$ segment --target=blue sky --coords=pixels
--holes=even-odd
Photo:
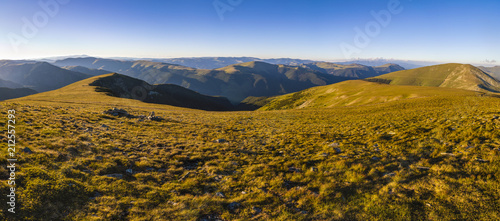
[[[481,63],[487,60],[494,64],[500,64],[500,12],[500,1],[492,0],[477,1],[449,0],[368,0],[332,1],[306,0],[301,1],[287,0],[172,0],[157,1],[47,0],[35,1],[0,0],[0,59],[38,58],[42,57],[83,54],[105,57],[165,57],[236,56],[251,56],[264,58],[285,57],[324,60],[341,60],[353,58],[387,58],[446,62]],[[371,13],[390,14],[391,18],[381,17],[386,24],[382,25]],[[52,4],[48,11],[39,3],[57,3],[58,11]],[[356,44],[355,39],[362,35],[362,44]],[[214,5],[214,1],[219,7],[219,13]],[[34,26],[36,31],[31,30],[28,26]],[[355,32],[357,27],[362,33]]]

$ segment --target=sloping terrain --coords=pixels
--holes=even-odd
[[[256,61],[266,62],[272,64],[297,65],[314,62],[310,60],[296,59],[285,58],[267,59],[263,59],[252,57],[195,57],[193,58],[183,58],[161,59],[153,59],[153,61],[162,62],[180,65],[200,69],[215,69],[224,67],[235,64]]]
[[[391,85],[360,80],[353,80],[325,86],[315,87],[301,91],[273,98],[264,106],[259,110],[272,110],[313,108],[328,108],[344,106],[348,106],[371,105],[381,103],[397,101],[407,99],[413,99],[435,97],[441,97],[443,98],[457,96],[476,96],[476,92],[464,90],[448,88],[413,86]]]
[[[318,62],[314,63],[310,63],[301,65],[301,66],[326,73],[331,74],[335,76],[347,77],[361,79],[365,78],[378,76],[384,74],[396,71],[404,70],[404,68],[398,65],[394,64],[387,64],[380,66],[374,67],[357,64],[350,64],[346,65],[324,62]]]
[[[39,92],[54,90],[83,79],[90,77],[89,75],[60,68],[45,62],[30,62],[26,63],[17,61],[6,61],[4,62],[0,62],[0,79],[11,81]]]
[[[22,85],[14,82],[0,79],[0,87],[13,88],[22,88]]]
[[[0,114],[7,116],[7,109],[16,109],[17,166],[16,173],[16,214],[0,213],[0,219],[5,220],[13,215],[16,220],[489,220],[500,220],[500,111],[500,98],[456,93],[452,96],[429,96],[376,104],[313,109],[246,112],[209,112],[148,103],[96,93],[96,86],[87,86],[98,78],[85,80],[61,89],[0,103]],[[115,107],[124,109],[135,116],[144,115],[154,112],[166,120],[153,121],[109,115],[102,112]],[[9,172],[6,153],[0,157],[0,192],[7,196]],[[0,148],[7,150],[7,136],[0,133]],[[428,87],[437,90],[459,91],[451,88]],[[5,202],[0,207],[4,212],[9,207]],[[5,118],[0,121],[0,126],[6,128]],[[387,87],[414,87],[381,85]]]
[[[112,73],[112,71],[103,70],[99,69],[93,69],[80,66],[65,66],[61,68],[68,70],[83,73],[88,75],[95,76],[102,75]]]
[[[171,84],[151,85],[141,80],[114,73],[115,74],[106,75],[102,76],[88,85],[93,86],[97,86],[96,90],[101,91],[116,97],[134,99],[149,103],[163,104],[194,109],[209,110],[216,111],[233,110],[234,108],[227,98],[206,96],[180,86]]]
[[[490,67],[479,66],[478,68],[485,72],[486,72],[497,79],[498,80],[500,80],[500,66]]]
[[[467,64],[445,64],[441,65],[437,65],[419,68],[389,73],[389,74],[378,76],[373,79],[389,83],[393,85],[407,85],[420,86],[443,87],[462,89],[477,91],[481,91],[500,92],[500,81],[492,77],[478,68]]]
[[[339,77],[305,68],[283,65],[275,65],[256,61],[232,65],[214,70],[202,69],[197,69],[171,64],[147,61],[123,61],[107,59],[85,58],[59,60],[55,64],[62,66],[67,66],[76,65],[94,69],[103,69],[126,75],[146,81],[151,84],[176,84],[203,94],[226,97],[232,102],[236,104],[250,96],[260,97],[261,96],[272,96],[289,93],[320,85],[330,84],[350,79],[352,78]]]
[[[12,88],[0,87],[0,101],[5,100],[23,97],[26,96],[38,93],[38,92],[28,88]]]
[[[80,81],[59,89],[30,96],[21,98],[19,100],[38,102],[72,103],[77,104],[99,103],[103,105],[127,105],[148,107],[149,103],[162,104],[166,104],[165,107],[185,107],[194,109],[223,111],[224,110],[233,110],[233,106],[226,98],[206,96],[182,87],[175,85],[151,85],[141,80],[118,74],[112,72],[112,74],[97,76]]]

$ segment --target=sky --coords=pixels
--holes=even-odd
[[[73,55],[87,55],[101,57],[125,57],[158,58],[216,56],[249,56],[263,58],[276,58],[281,57],[336,61],[358,58],[366,59],[377,58],[447,62],[500,64],[500,1],[496,0],[348,0],[301,0],[184,0],[140,1],[122,0],[118,1],[86,0],[0,0],[0,59],[23,59]]]

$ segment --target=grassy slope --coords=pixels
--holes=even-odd
[[[82,104],[86,105],[89,104],[107,106],[112,106],[114,105],[132,107],[161,107],[161,109],[180,109],[191,110],[183,108],[166,105],[159,105],[145,103],[134,99],[117,98],[109,96],[104,93],[99,93],[95,92],[97,86],[89,86],[89,84],[100,78],[113,75],[111,74],[93,77],[72,84],[57,90],[37,94],[17,99],[16,101],[28,103],[32,102],[35,103],[44,103],[48,105],[64,103],[73,104]]]
[[[500,82],[472,65],[462,64],[455,64],[448,64],[431,66],[394,72],[376,77],[374,79],[386,79],[391,81],[390,84],[397,85],[406,85],[423,86],[455,88],[478,91],[486,91],[484,90],[500,92]]]
[[[58,92],[50,92],[0,103],[0,113],[6,117],[8,108],[17,109],[18,164],[17,183],[18,207],[17,218],[24,220],[56,220],[64,218],[71,220],[194,220],[216,216],[225,220],[440,220],[500,220],[500,119],[500,99],[463,91],[443,88],[435,90],[453,92],[454,96],[431,96],[370,105],[317,109],[248,112],[211,112],[191,110],[162,105],[149,104],[97,94],[93,88],[80,83],[69,86]],[[110,107],[123,108],[136,115],[153,112],[168,119],[162,122],[146,121],[108,116],[100,113]],[[8,176],[5,155],[0,155],[0,177],[5,180]],[[6,182],[0,182],[0,192],[6,195]],[[0,147],[6,150],[6,138],[2,134]],[[111,178],[105,174],[123,174],[123,179]],[[30,155],[19,150],[27,146],[34,152]],[[0,219],[8,216],[4,202]],[[412,87],[396,86],[405,92]],[[133,169],[133,174],[126,173],[126,169]],[[1,120],[0,126],[5,127],[5,121]],[[226,142],[213,142],[224,138]]]
[[[259,110],[299,109],[304,108],[328,108],[340,106],[368,105],[373,104],[394,101],[411,98],[426,98],[438,96],[442,97],[465,96],[473,96],[476,92],[449,88],[390,85],[371,82],[360,80],[355,80],[351,81],[347,81],[331,85],[316,87],[308,89],[298,92],[277,97]]]

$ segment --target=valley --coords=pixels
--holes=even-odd
[[[447,87],[441,87],[444,77],[432,85],[420,80],[422,73],[413,76],[408,71],[380,76],[384,81],[370,79],[345,81],[340,83],[310,88],[300,92],[267,98],[248,98],[246,102],[263,107],[255,111],[208,111],[192,109],[178,103],[163,104],[134,96],[132,90],[137,86],[148,88],[147,94],[165,94],[165,101],[174,102],[177,97],[195,93],[181,99],[183,104],[215,105],[221,101],[216,99],[210,104],[209,98],[178,86],[165,88],[123,75],[109,74],[85,79],[56,90],[2,102],[2,115],[9,109],[16,109],[19,145],[18,202],[21,206],[17,218],[25,220],[154,220],[160,217],[165,220],[452,220],[500,219],[498,211],[500,155],[500,96],[482,87],[471,87],[480,81],[496,85],[472,67],[457,79],[469,79]],[[395,76],[405,76],[404,82],[418,82],[418,85],[394,85]],[[249,63],[223,70],[236,73]],[[3,178],[9,177],[7,170],[2,166],[0,174]],[[169,95],[173,89],[183,93]],[[2,146],[8,138],[1,135]],[[2,191],[7,189],[6,183],[2,182]]]

